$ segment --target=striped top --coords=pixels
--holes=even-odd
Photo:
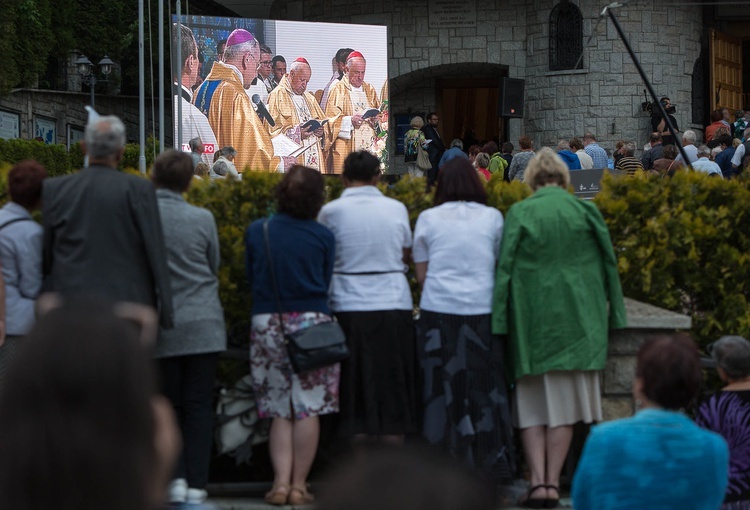
[[[638,170],[644,170],[643,164],[636,158],[632,156],[624,156],[619,160],[615,166],[616,169],[626,172],[628,175],[632,175]]]

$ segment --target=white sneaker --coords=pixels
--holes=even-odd
[[[186,498],[188,491],[187,481],[183,478],[179,478],[181,479],[176,479],[171,482],[168,489],[168,499],[169,503],[182,503],[186,502]]]
[[[186,493],[185,504],[201,504],[205,502],[207,498],[207,491],[202,489],[188,488]]]

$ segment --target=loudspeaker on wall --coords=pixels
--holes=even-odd
[[[504,77],[501,82],[500,107],[500,116],[510,118],[522,118],[524,107],[524,90],[525,80]]]

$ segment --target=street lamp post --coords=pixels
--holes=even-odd
[[[83,77],[83,82],[90,86],[91,98],[91,107],[95,109],[95,89],[97,82],[107,82],[108,78],[97,79],[94,70],[94,66],[90,60],[85,55],[81,55],[76,61],[77,71]],[[110,75],[114,62],[105,55],[98,64],[101,72],[106,76]]]

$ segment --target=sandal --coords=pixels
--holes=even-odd
[[[560,499],[560,490],[558,486],[552,485],[546,485],[546,488],[553,490],[557,493],[558,498],[547,498],[546,503],[544,508],[552,509],[556,508],[559,504]]]
[[[310,493],[305,485],[301,486],[296,486],[294,485],[290,488],[287,500],[288,505],[296,506],[307,505],[313,503],[315,499],[314,495]]]
[[[277,506],[286,505],[291,491],[289,485],[283,484],[274,484],[271,490],[265,494],[264,498],[266,503]]]
[[[523,508],[532,508],[537,509],[546,508],[547,502],[548,500],[545,498],[532,498],[530,497],[536,490],[541,489],[546,489],[547,485],[541,484],[529,488],[523,500],[519,501],[519,506]]]

